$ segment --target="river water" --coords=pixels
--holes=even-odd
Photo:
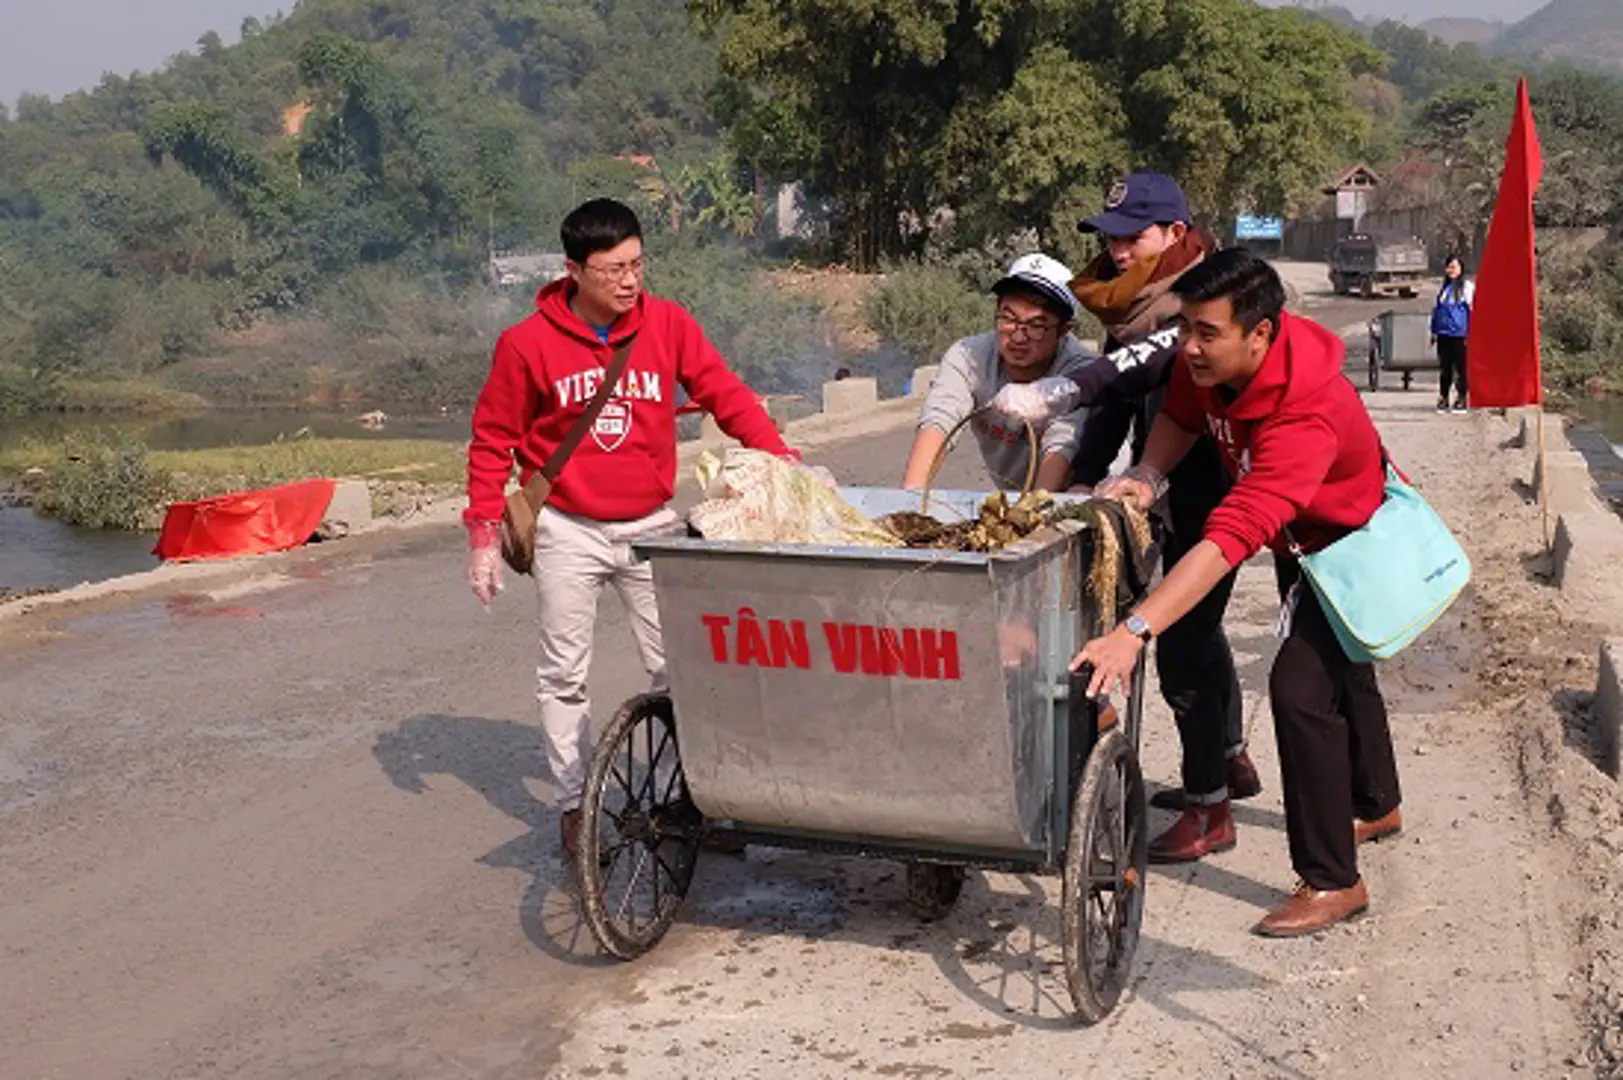
[[[1612,397],[1603,399],[1591,399],[1583,401],[1578,407],[1578,411],[1586,418],[1600,427],[1619,454],[1623,456],[1623,398]]]
[[[366,429],[351,416],[301,411],[214,411],[192,415],[118,420],[53,415],[6,421],[0,428],[0,449],[34,439],[52,439],[73,433],[130,434],[152,449],[201,449],[232,445],[261,445],[304,433],[316,437],[440,439],[465,442],[470,429],[467,415],[390,418],[381,429]],[[0,505],[0,595],[25,589],[70,587],[156,567],[159,561],[151,554],[155,535],[84,529],[63,524],[24,507]]]

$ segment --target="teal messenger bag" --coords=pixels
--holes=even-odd
[[[1287,538],[1343,649],[1354,662],[1388,660],[1410,644],[1446,611],[1469,581],[1472,570],[1467,555],[1435,511],[1388,463],[1383,503],[1366,525],[1318,552],[1303,555],[1287,532]]]

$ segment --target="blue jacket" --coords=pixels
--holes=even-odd
[[[1431,316],[1430,333],[1437,337],[1464,338],[1468,336],[1471,305],[1474,299],[1474,283],[1461,278],[1461,288],[1455,289],[1451,283],[1441,287]]]

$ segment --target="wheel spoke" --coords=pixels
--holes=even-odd
[[[647,861],[647,850],[642,848],[631,877],[627,884],[626,891],[621,903],[617,918],[625,917],[627,908],[635,894],[637,882],[641,879],[642,871]],[[635,934],[636,926],[635,908],[633,906],[629,921],[631,931]]]
[[[629,779],[621,773],[620,769],[616,766],[611,765],[610,772],[614,780],[617,781],[624,793],[627,803],[635,802],[635,797],[632,792]]]
[[[673,886],[680,886],[682,877],[665,859],[657,847],[653,851],[658,868],[664,870]]]
[[[658,854],[657,847],[650,847],[649,852],[655,861],[650,877],[651,881],[653,905],[651,916],[651,920],[657,920],[662,909],[660,901],[660,871],[663,865],[663,861]]]

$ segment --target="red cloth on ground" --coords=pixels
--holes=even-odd
[[[153,554],[166,561],[189,561],[222,558],[284,550],[305,544],[317,529],[333,499],[337,481],[317,478],[263,489],[229,494],[194,502],[178,502],[170,505]]]

